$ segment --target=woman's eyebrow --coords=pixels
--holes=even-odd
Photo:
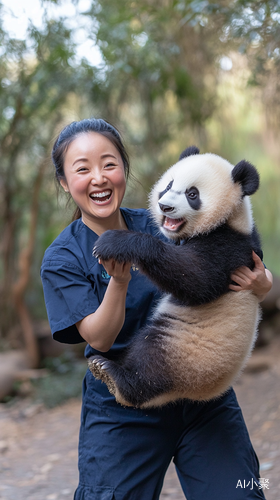
[[[117,157],[110,153],[105,153],[101,155],[101,158],[112,157],[116,159],[117,161]]]
[[[82,162],[86,162],[90,161],[86,158],[79,158],[75,160],[72,165],[73,167],[77,162],[84,161]]]
[[[115,158],[113,159],[117,160],[117,157],[110,153],[105,153],[101,155],[102,160],[103,159],[108,157]],[[73,162],[72,166],[73,166],[77,163],[81,161],[86,162],[90,161],[89,160],[88,158],[84,158],[82,157],[77,159]]]

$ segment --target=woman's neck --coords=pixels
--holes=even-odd
[[[94,219],[83,214],[82,217],[82,222],[99,236],[108,230],[114,229],[115,230],[126,230],[128,229],[120,209],[109,218],[96,218]]]

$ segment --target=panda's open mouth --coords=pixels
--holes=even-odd
[[[185,222],[185,220],[181,218],[175,219],[168,217],[164,217],[162,227],[163,225],[163,228],[173,232],[177,232]]]

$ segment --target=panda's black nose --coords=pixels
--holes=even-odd
[[[174,211],[174,207],[170,207],[170,206],[159,203],[159,206],[161,210],[165,213],[169,213],[173,211]]]

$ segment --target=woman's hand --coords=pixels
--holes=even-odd
[[[253,250],[253,258],[255,265],[254,269],[251,271],[248,267],[242,266],[232,273],[231,278],[237,285],[230,284],[229,287],[232,290],[236,291],[247,290],[251,290],[258,298],[260,302],[264,299],[266,295],[272,287],[273,279],[271,272],[265,268],[261,260],[257,254]]]
[[[105,261],[99,259],[99,264],[103,265],[103,266],[108,274],[109,275],[118,283],[127,283],[130,281],[131,277],[130,271],[132,263],[128,262],[124,263],[120,263],[112,259]]]

